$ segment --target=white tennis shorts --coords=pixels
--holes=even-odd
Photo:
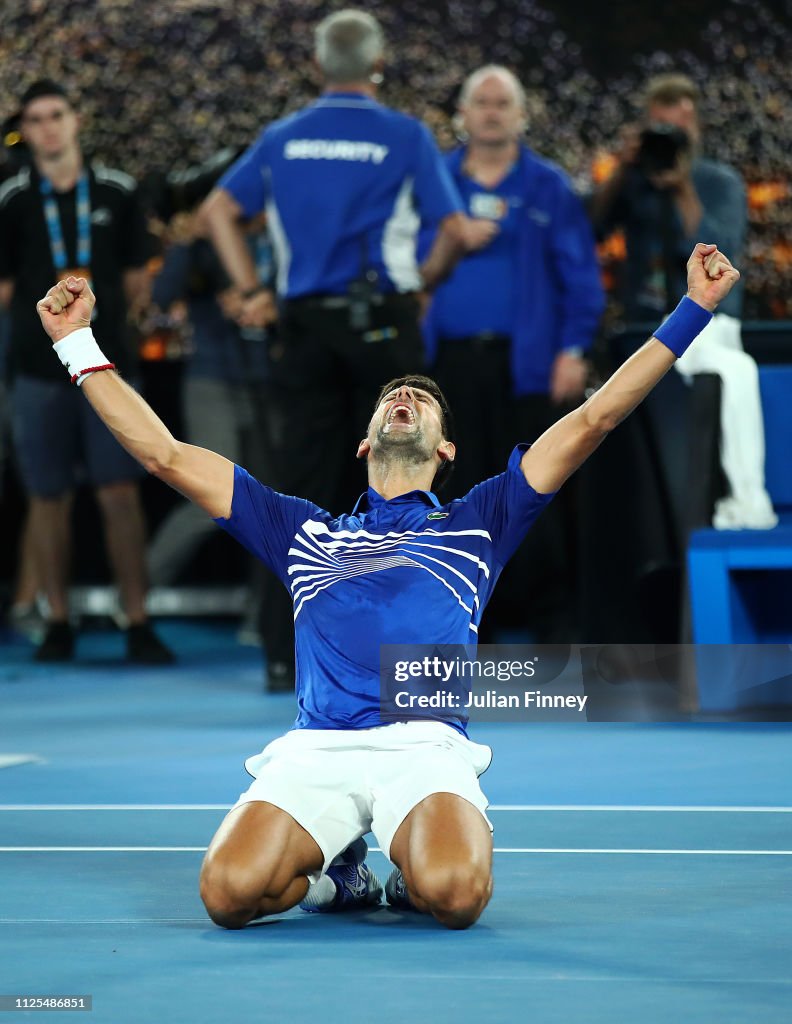
[[[290,814],[315,840],[324,854],[323,873],[340,852],[356,839],[372,830],[383,852],[388,856],[395,832],[412,809],[425,798],[436,793],[450,793],[462,797],[478,809],[491,829],[486,813],[488,802],[477,780],[492,762],[491,748],[471,741],[444,723],[414,721],[361,730],[294,730],[268,744],[262,752],[246,760],[245,768],[255,780],[234,806],[257,801],[269,802]],[[315,882],[321,874],[309,876]]]

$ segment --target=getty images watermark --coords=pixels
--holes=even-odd
[[[388,693],[396,709],[421,709],[430,708],[464,710],[479,709],[568,708],[583,712],[588,698],[585,694],[545,693],[538,689],[524,689],[519,692],[506,692],[502,689],[486,687],[487,681],[513,685],[521,680],[528,682],[536,677],[540,655],[534,655],[523,660],[504,660],[479,654],[475,656],[441,655],[436,652],[419,658],[395,660],[392,678],[394,684],[405,684],[406,688]]]
[[[468,647],[464,645],[382,645],[381,650],[381,713],[384,720],[423,718],[447,721],[503,720],[560,719],[584,720],[588,697],[583,688],[564,675],[568,658],[562,658],[565,664],[561,666],[554,657],[555,649],[520,645]]]
[[[709,681],[750,693],[751,703],[767,703],[781,683],[792,681],[792,650],[789,645],[655,645],[651,644],[497,645],[434,645],[383,645],[380,650],[381,716],[387,721],[422,718],[446,721],[629,721],[665,720],[678,717],[682,694],[688,695]]]

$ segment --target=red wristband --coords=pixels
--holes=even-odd
[[[79,378],[85,375],[95,372],[106,370],[116,370],[116,365],[112,363],[108,363],[83,369],[71,377],[71,383],[76,383]]]

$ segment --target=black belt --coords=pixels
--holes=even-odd
[[[508,347],[512,344],[509,336],[492,332],[481,332],[476,334],[460,338],[440,338],[440,344],[446,346],[461,346],[479,350],[495,349]]]
[[[284,304],[287,309],[348,310],[352,301],[348,295],[322,294],[313,294],[286,300]],[[415,293],[373,293],[369,299],[371,306],[402,305],[414,304],[416,300]]]

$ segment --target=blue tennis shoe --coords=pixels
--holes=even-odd
[[[395,868],[394,869],[387,880],[385,887],[385,892],[387,903],[397,909],[410,910],[415,911],[416,908],[410,900],[405,881],[401,869]]]
[[[384,889],[375,874],[365,863],[368,848],[364,839],[360,838],[347,847],[331,864],[326,873],[315,883],[311,885],[300,907],[304,911],[313,913],[334,912],[379,905]]]

